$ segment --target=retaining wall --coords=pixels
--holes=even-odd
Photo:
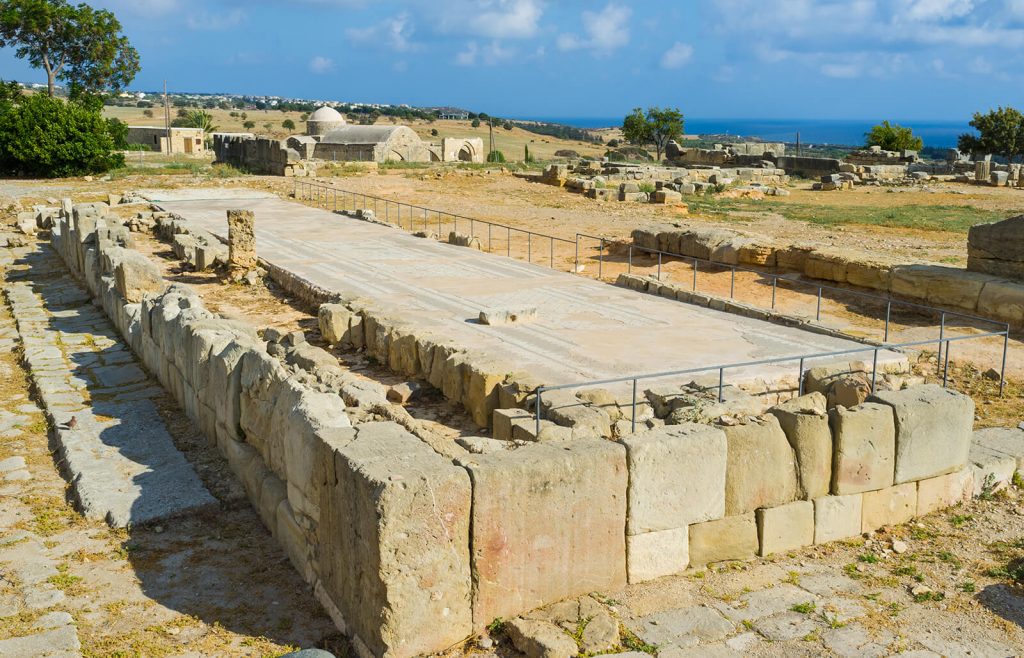
[[[100,206],[81,206],[60,214],[52,233],[54,247],[95,295],[133,349],[225,456],[261,517],[320,600],[363,655],[409,656],[443,650],[491,623],[555,601],[675,573],[713,561],[747,558],[848,537],[959,502],[975,490],[976,471],[967,465],[974,406],[970,399],[931,385],[881,393],[861,405],[831,407],[820,390],[770,409],[769,413],[716,426],[679,421],[674,394],[648,392],[649,403],[677,423],[614,439],[610,424],[622,407],[595,392],[545,399],[550,432],[518,441],[506,434],[523,418],[530,389],[519,379],[474,363],[472,357],[384,318],[357,302],[326,305],[321,321],[336,321],[337,338],[376,356],[397,372],[421,376],[478,415],[491,411],[497,436],[476,454],[454,449],[443,454],[393,422],[350,422],[352,400],[336,385],[344,371],[326,361],[302,368],[271,355],[253,327],[216,316],[184,285],[165,287],[156,267],[130,248],[131,234]]]
[[[837,283],[847,283],[930,305],[974,313],[1024,328],[1024,284],[987,274],[934,264],[905,264],[866,253],[805,245],[780,245],[763,236],[747,235],[726,229],[714,228],[679,229],[673,226],[633,230],[632,239],[637,246],[718,262],[727,265],[758,265],[799,272],[810,278]]]

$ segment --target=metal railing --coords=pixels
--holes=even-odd
[[[657,255],[657,279],[662,280],[662,269],[668,259],[689,264],[692,270],[692,282],[690,287],[693,292],[698,292],[698,274],[702,264],[707,272],[714,269],[730,271],[729,299],[736,299],[736,274],[740,272],[771,280],[771,310],[776,310],[780,281],[792,288],[805,288],[816,292],[815,321],[821,322],[824,291],[885,304],[884,325],[882,341],[888,342],[890,335],[890,324],[894,308],[904,308],[927,313],[939,317],[940,337],[944,335],[948,318],[955,318],[997,327],[1001,330],[1008,330],[1010,324],[967,313],[948,310],[886,296],[812,282],[795,277],[772,273],[748,267],[644,247],[628,242],[580,233],[577,233],[577,241],[581,238],[599,241],[599,258],[598,279],[602,280],[605,246],[618,245],[628,248],[627,259],[627,274],[631,274],[634,266],[634,251]]]
[[[319,183],[295,179],[295,199],[308,199],[318,206],[338,212],[373,210],[375,218],[380,219],[383,209],[383,220],[411,232],[421,231],[428,232],[436,226],[438,239],[444,241],[444,226],[451,224],[453,232],[458,232],[460,219],[468,230],[469,237],[477,237],[475,231],[478,226],[487,226],[486,251],[494,252],[494,241],[504,233],[506,256],[511,257],[513,237],[526,238],[527,262],[536,263],[534,255],[547,246],[547,263],[550,268],[555,269],[555,245],[559,243],[576,246],[577,241],[518,228],[507,225],[357,192],[336,188]]]
[[[709,366],[588,381],[552,386],[540,386],[534,390],[534,410],[536,435],[540,435],[543,410],[542,393],[560,390],[581,389],[627,382],[632,382],[631,417],[631,431],[635,433],[637,418],[637,390],[639,381],[718,372],[717,399],[719,403],[724,403],[725,371],[791,362],[799,363],[798,376],[798,395],[804,395],[804,375],[808,361],[872,352],[871,393],[876,393],[879,351],[897,352],[910,348],[934,345],[936,340],[924,340],[888,345],[866,346],[861,348],[815,353]],[[953,342],[997,336],[1004,337],[1004,348],[999,393],[1001,397],[1004,393],[1005,385],[1006,353],[1009,332],[1008,326],[1005,330],[976,335],[945,337],[939,339],[940,351],[945,344],[945,358],[938,358],[938,369],[943,375],[943,387],[948,386],[948,375],[950,346]]]

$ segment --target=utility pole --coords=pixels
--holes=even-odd
[[[487,159],[490,162],[491,154],[495,151],[493,130],[494,124],[494,118],[489,116],[489,149]]]
[[[797,154],[798,156],[802,155],[801,146],[800,136],[800,132],[798,131],[797,130],[796,137],[796,142]]]
[[[164,108],[165,130],[165,136],[168,154],[172,153],[171,152],[170,119],[170,111],[168,101],[167,86],[167,82],[165,79],[163,92]]]

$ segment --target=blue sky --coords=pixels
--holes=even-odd
[[[966,120],[972,112],[1004,104],[1024,106],[1024,0],[644,0],[640,1],[508,0],[93,0],[92,4],[114,10],[141,54],[143,68],[133,88],[158,89],[166,77],[172,90],[242,93],[420,105],[455,105],[506,116],[615,117],[638,105],[672,105],[695,117]],[[0,53],[0,77],[45,80],[7,52]]]

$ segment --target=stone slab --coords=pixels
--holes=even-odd
[[[886,526],[902,524],[912,519],[917,511],[917,482],[912,482],[895,485],[881,490],[863,493],[862,532],[871,532]]]
[[[691,525],[689,531],[690,546],[689,555],[691,566],[701,567],[707,564],[720,561],[749,559],[755,556],[759,548],[757,526],[754,513],[749,513]]]

